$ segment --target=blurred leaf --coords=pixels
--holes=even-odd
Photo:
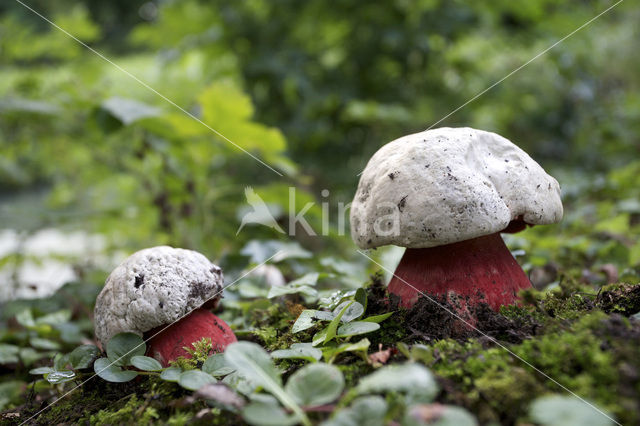
[[[403,392],[410,396],[410,400],[414,402],[431,402],[438,392],[438,386],[433,376],[429,370],[420,364],[414,363],[407,363],[403,365],[392,365],[383,367],[368,376],[361,379],[355,389],[358,394],[363,394],[392,391]]]
[[[181,374],[182,372],[181,368],[177,367],[169,367],[162,371],[160,375],[160,378],[166,381],[173,382],[178,382]]]
[[[259,264],[274,256],[270,261],[276,263],[287,259],[296,258],[309,258],[312,256],[311,252],[304,249],[296,242],[284,242],[273,240],[262,241],[252,240],[241,250],[241,254],[250,257],[252,263]]]
[[[52,368],[50,367],[40,367],[32,369],[29,372],[29,374],[36,375],[41,375],[50,373],[56,371]]]
[[[55,341],[38,337],[32,337],[29,341],[30,345],[36,349],[49,350],[58,350],[61,348],[59,343],[55,342]]]
[[[356,425],[381,426],[385,425],[385,416],[387,412],[387,403],[381,396],[366,396],[357,398],[350,406],[335,413],[332,419],[321,423],[322,426],[352,426]]]
[[[253,402],[245,406],[242,411],[242,415],[245,421],[251,425],[262,426],[285,426],[298,424],[298,418],[294,415],[289,415],[280,407],[278,405],[261,402]]]
[[[286,407],[293,411],[301,422],[305,424],[310,424],[305,414],[292,398],[286,393],[282,387],[282,380],[268,353],[257,344],[248,342],[236,342],[228,346],[225,351],[226,362],[236,368],[238,372],[260,386],[273,395]]]
[[[162,112],[157,108],[135,100],[118,97],[112,97],[101,103],[101,108],[108,112],[125,125],[128,125],[142,119],[146,118],[159,116]]]
[[[529,410],[529,414],[534,421],[539,424],[545,426],[568,426],[572,425],[595,426],[607,426],[615,423],[608,418],[609,414],[605,411],[599,408],[594,408],[574,397],[558,395],[551,395],[538,398],[532,403]],[[604,415],[597,410],[604,412]]]
[[[426,425],[449,426],[476,426],[479,424],[472,415],[463,408],[449,405],[435,404],[426,404],[416,405],[408,407],[403,422],[403,426],[421,426]]]
[[[331,365],[320,363],[315,363],[306,365],[292,374],[289,378],[285,387],[285,391],[293,397],[299,405],[310,407],[326,404],[333,401],[339,397],[344,387],[344,379],[341,371],[337,368]]]
[[[15,363],[19,362],[18,354],[19,352],[19,347],[14,345],[0,343],[0,364],[4,364]]]
[[[225,376],[235,371],[234,368],[229,365],[228,364],[223,353],[217,353],[208,357],[205,361],[202,366],[202,371],[217,377]]]
[[[208,384],[215,384],[217,381],[211,375],[199,370],[188,370],[181,373],[178,381],[179,385],[186,389],[190,390],[195,391],[199,389]]]

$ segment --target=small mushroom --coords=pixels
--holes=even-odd
[[[563,215],[559,184],[522,150],[508,140],[494,133],[468,128],[440,128],[406,136],[386,144],[373,155],[362,174],[351,208],[351,236],[358,246],[364,249],[390,244],[408,247],[388,287],[389,292],[400,297],[402,306],[409,307],[416,303],[420,292],[435,296],[443,297],[463,312],[483,301],[495,309],[516,302],[518,290],[532,286],[529,280],[503,242],[500,232],[518,232],[528,225],[556,223]]]
[[[227,324],[207,310],[216,306],[223,287],[223,271],[198,252],[165,246],[159,246],[138,251],[126,259],[112,271],[96,300],[95,313],[95,333],[103,348],[114,335],[123,332],[131,332],[143,336],[150,337],[148,354],[167,366],[169,362],[180,356],[190,356],[183,348],[203,338],[211,338],[215,351],[221,351],[237,339]]]

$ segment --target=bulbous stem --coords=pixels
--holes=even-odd
[[[495,233],[469,240],[442,246],[420,249],[407,249],[388,287],[389,292],[401,298],[401,306],[410,307],[415,304],[421,291],[429,296],[444,297],[455,306],[459,312],[469,312],[471,308],[483,302],[488,304],[492,309],[497,310],[503,305],[515,304],[519,290],[531,287],[531,283],[506,246],[499,233]]]
[[[214,352],[223,352],[227,345],[237,341],[236,336],[227,324],[208,310],[200,308],[194,311],[166,329],[157,334],[163,327],[159,327],[146,333],[145,336],[154,336],[149,342],[149,346],[146,354],[156,359],[166,368],[170,361],[176,360],[179,356],[192,357],[183,347],[193,348],[191,344],[205,338],[211,339]]]

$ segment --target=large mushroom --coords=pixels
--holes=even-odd
[[[131,332],[151,339],[147,353],[165,366],[180,356],[190,357],[184,348],[203,338],[211,338],[215,351],[221,352],[229,344],[236,341],[236,337],[228,325],[208,310],[216,305],[221,296],[223,285],[223,271],[198,252],[165,246],[159,246],[138,251],[126,259],[112,271],[96,300],[95,313],[95,333],[103,348],[114,335],[123,332]]]
[[[531,283],[502,240],[500,232],[517,232],[529,225],[557,223],[563,216],[559,183],[527,154],[507,139],[494,133],[468,128],[439,128],[405,136],[386,144],[373,155],[362,174],[350,213],[352,238],[360,248],[366,249],[391,244],[407,248],[388,287],[389,292],[400,297],[402,306],[411,307],[422,293],[446,299],[462,313],[468,313],[482,301],[497,311],[501,305],[515,304],[519,289],[530,287]]]

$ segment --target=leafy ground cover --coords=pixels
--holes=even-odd
[[[68,311],[58,310],[55,300],[19,303],[29,307],[12,318],[3,338],[2,353],[3,374],[11,374],[15,380],[2,383],[3,423],[20,423],[45,408],[32,422],[39,424],[77,423],[106,424],[122,423],[197,424],[317,424],[381,424],[392,419],[407,424],[513,424],[525,422],[555,424],[566,415],[566,424],[577,424],[582,417],[595,424],[610,424],[609,420],[584,403],[565,393],[550,377],[625,425],[638,422],[640,395],[637,376],[640,368],[640,285],[612,284],[599,289],[566,278],[552,291],[526,291],[523,306],[504,307],[498,314],[485,306],[478,307],[477,330],[456,328],[454,319],[425,297],[411,310],[398,309],[388,298],[378,276],[363,289],[337,292],[308,304],[301,293],[262,298],[240,299],[221,314],[237,326],[242,341],[230,347],[225,354],[212,354],[210,341],[194,345],[192,360],[181,359],[165,370],[154,360],[144,356],[144,343],[136,335],[118,335],[110,341],[105,354],[91,344],[83,344],[69,352],[63,349],[73,346],[65,334],[71,323],[83,330],[82,321],[74,320]],[[62,288],[58,304],[74,286]],[[89,378],[83,386],[68,395],[64,394]],[[14,345],[22,339],[29,339],[29,345]],[[89,323],[85,323],[85,335],[90,335]],[[104,369],[111,361],[117,361],[114,366]]]
[[[604,1],[453,2],[269,1],[244,2],[183,0],[161,2],[33,0],[30,5],[201,120],[274,167],[282,176],[272,172],[15,2],[0,7],[0,227],[19,235],[16,250],[0,250],[0,407],[0,424],[67,424],[410,424],[611,424],[597,409],[626,425],[640,423],[639,287],[640,275],[640,163],[637,158],[640,105],[638,88],[637,7],[626,1],[437,126],[471,126],[501,133],[526,150],[561,182],[565,212],[563,223],[504,237],[535,287],[521,295],[524,303],[495,312],[479,306],[477,332],[460,325],[431,300],[421,300],[410,312],[399,308],[384,292],[388,277],[355,251],[342,217],[334,216],[338,203],[349,203],[369,155],[390,139],[426,128],[611,5]],[[254,275],[244,278],[226,291],[218,313],[241,339],[226,355],[209,354],[209,341],[193,346],[193,358],[164,369],[145,356],[139,338],[121,335],[105,348],[97,348],[92,325],[93,305],[108,272],[109,257],[161,244],[197,249],[222,267],[229,282],[278,252],[268,265],[282,273],[284,285],[271,287]],[[297,232],[295,238],[250,224],[239,232],[248,191],[260,195],[281,227],[288,230],[291,189],[295,189],[294,214],[314,202],[304,217],[323,237]],[[24,249],[30,235],[52,228],[101,237],[105,254],[76,257],[60,251],[48,256]],[[15,301],[16,289],[29,290],[22,266],[46,264],[51,257],[72,267],[75,278],[50,297]],[[391,269],[398,251],[382,249],[368,254]],[[332,216],[324,233],[325,201]]]

